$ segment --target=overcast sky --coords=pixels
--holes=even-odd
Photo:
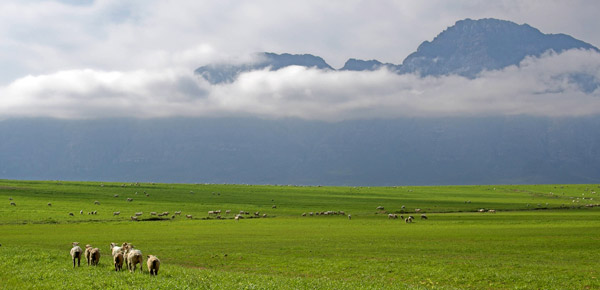
[[[297,117],[309,119],[336,120],[379,117],[502,114],[526,114],[556,116],[574,116],[594,114],[592,107],[599,107],[600,92],[582,92],[564,77],[565,73],[584,71],[600,79],[600,60],[596,53],[572,52],[526,60],[522,66],[486,73],[474,81],[454,76],[425,79],[410,75],[399,76],[386,71],[368,72],[329,72],[293,67],[276,72],[261,71],[244,74],[233,84],[215,86],[198,79],[192,72],[197,67],[214,61],[243,61],[254,52],[308,53],[320,56],[335,68],[341,67],[348,58],[372,59],[399,64],[425,40],[430,40],[458,20],[466,18],[477,19],[491,17],[529,24],[545,33],[564,33],[600,47],[600,34],[596,30],[600,1],[505,0],[501,1],[423,1],[419,0],[377,1],[346,0],[342,1],[278,1],[274,0],[244,1],[168,1],[136,0],[61,1],[3,0],[0,4],[0,117],[45,116],[65,118],[204,116],[224,116]]]

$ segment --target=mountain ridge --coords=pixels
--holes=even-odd
[[[560,52],[571,49],[588,49],[600,52],[599,48],[565,34],[544,34],[538,29],[526,24],[520,25],[510,21],[488,18],[474,20],[467,18],[457,22],[440,33],[431,41],[425,41],[420,44],[415,52],[408,55],[401,64],[383,63],[375,59],[365,60],[350,58],[339,71],[370,71],[385,68],[398,74],[415,73],[421,76],[437,76],[454,74],[474,79],[481,71],[501,69],[511,65],[518,65],[526,56],[533,56],[538,57],[548,51]],[[309,54],[297,54],[264,52],[257,54],[259,61],[253,64],[236,65],[220,64],[210,64],[196,68],[195,73],[200,75],[212,84],[232,82],[240,73],[269,68],[269,70],[275,71],[288,66],[295,65],[320,69],[335,70],[320,57]]]

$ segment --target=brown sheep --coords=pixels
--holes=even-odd
[[[150,275],[152,275],[156,276],[160,267],[160,261],[156,256],[152,255],[148,255],[147,266],[150,273]]]
[[[124,260],[124,256],[122,252],[120,251],[113,256],[114,265],[115,267],[115,271],[121,271],[122,269],[123,264]]]
[[[97,248],[93,248],[90,252],[91,265],[93,266],[97,266],[99,262],[100,258],[100,250]]]

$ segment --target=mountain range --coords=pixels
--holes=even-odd
[[[0,121],[0,178],[77,180],[234,183],[268,184],[378,185],[573,183],[600,183],[600,133],[600,115],[595,116],[562,118],[527,116],[397,118],[329,122],[292,119],[267,120],[254,117],[68,120],[37,118],[13,118]],[[545,34],[528,25],[493,19],[467,20],[457,22],[430,41],[425,41],[400,64],[383,63],[376,60],[349,59],[340,70],[357,71],[385,69],[399,74],[412,73],[424,76],[457,75],[476,79],[481,72],[519,64],[526,56],[539,56],[550,51],[559,52],[569,49],[584,49],[598,51],[597,47],[563,34]],[[195,70],[196,74],[215,84],[234,82],[241,73],[257,70],[276,70],[294,65],[334,71],[322,58],[312,55],[260,53],[255,62],[244,64],[207,64]],[[596,78],[577,76],[589,92],[598,89]]]
[[[376,59],[369,60],[349,59],[340,70],[359,71],[377,70],[384,67],[391,71],[401,74],[410,73],[416,73],[422,76],[436,76],[454,74],[474,79],[481,71],[501,69],[511,65],[518,65],[525,57],[530,56],[538,57],[549,51],[558,53],[571,49],[587,49],[600,52],[595,46],[564,34],[545,34],[526,24],[519,25],[513,22],[495,19],[483,19],[477,20],[465,19],[457,22],[430,41],[424,41],[415,52],[406,57],[401,64],[382,63]],[[256,53],[258,61],[254,63],[238,65],[224,64],[210,64],[196,68],[195,73],[202,76],[212,84],[231,82],[241,73],[256,70],[268,69],[275,71],[285,67],[294,65],[322,69],[335,70],[320,57],[308,54],[299,55],[267,53]]]

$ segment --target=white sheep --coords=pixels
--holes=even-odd
[[[492,209],[488,210],[489,213],[496,213],[496,210]]]
[[[143,260],[142,252],[139,250],[131,248],[127,254],[127,265],[130,272],[135,272],[137,264],[139,263],[140,265],[140,271],[143,272],[142,266]]]
[[[80,210],[80,215],[84,214],[83,213],[83,210]]]
[[[90,244],[86,244],[84,254],[85,257],[88,265],[89,266],[91,262],[91,255],[90,253],[92,249],[92,246]]]
[[[100,205],[100,202],[96,200],[95,202],[94,200],[94,204],[99,205]]]
[[[150,212],[150,215],[157,215],[157,212]]]
[[[118,252],[122,251],[123,247],[121,245],[121,247],[119,246],[115,243],[111,243],[110,246],[112,256],[115,256]]]
[[[138,220],[137,216],[132,216],[130,217],[132,221],[138,221]]]
[[[99,262],[100,258],[100,251],[98,248],[94,248],[90,251],[90,255],[91,265],[93,266],[97,266]]]
[[[384,210],[384,207],[383,206],[379,206],[375,209],[380,210]]]
[[[131,202],[134,200],[131,198],[127,198],[127,202]]]
[[[116,211],[118,212],[113,212],[113,216],[120,215],[120,211]]]
[[[352,218],[350,214],[348,214],[348,219],[351,220],[351,218]]]
[[[77,258],[77,264],[78,268],[80,265],[80,261],[83,250],[77,245],[80,243],[76,242],[73,242],[72,244],[73,246],[71,250],[70,251],[70,255],[72,256],[73,264],[73,268],[75,268],[75,261]]]
[[[185,218],[192,219],[193,217],[193,216],[189,214],[185,216],[187,217]]]
[[[160,261],[156,256],[152,255],[148,255],[147,258],[148,258],[147,263],[148,270],[150,273],[150,275],[152,275],[156,276],[160,267]]]
[[[421,219],[428,219],[428,218],[425,214],[421,214]]]
[[[181,215],[181,211],[177,211],[176,210],[175,215]]]

